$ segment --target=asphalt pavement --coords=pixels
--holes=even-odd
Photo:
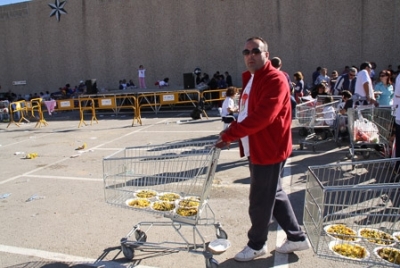
[[[166,220],[155,215],[112,206],[106,203],[104,197],[103,170],[103,158],[127,147],[192,141],[198,139],[216,139],[223,125],[216,111],[208,111],[209,119],[193,120],[189,117],[190,111],[165,110],[155,114],[151,112],[142,114],[142,125],[132,123],[132,114],[97,113],[98,123],[78,128],[79,116],[78,112],[61,112],[45,116],[48,125],[37,128],[35,119],[18,126],[4,122],[0,123],[1,172],[0,181],[0,267],[106,267],[186,267],[191,268],[206,267],[203,253],[195,254],[184,251],[167,250],[142,252],[135,250],[134,261],[127,260],[121,251],[120,240],[130,232],[135,224],[145,221],[156,222]],[[239,157],[237,144],[233,144],[229,150],[222,150],[213,183],[209,204],[228,236],[231,246],[225,253],[214,255],[220,267],[340,267],[344,264],[338,261],[323,259],[315,255],[312,249],[288,255],[275,252],[275,247],[280,244],[285,236],[276,223],[271,225],[268,243],[268,254],[249,263],[239,263],[233,260],[234,255],[246,245],[249,220],[247,212],[248,206],[249,175],[247,162]],[[284,187],[290,198],[299,221],[302,225],[306,172],[308,166],[346,161],[347,150],[345,144],[340,149],[333,141],[316,146],[314,151],[306,146],[300,151],[299,143],[303,137],[299,137],[297,123],[293,121],[294,152],[287,162],[284,172]],[[183,241],[171,226],[162,227],[154,226],[147,234],[147,242]],[[207,242],[217,239],[214,226],[200,226],[201,233]],[[37,158],[25,159],[28,153],[37,153]],[[349,267],[362,267],[354,264],[345,264]],[[85,149],[75,150],[85,143]],[[86,122],[91,122],[88,114]],[[187,232],[190,238],[191,228]]]

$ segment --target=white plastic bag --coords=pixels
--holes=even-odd
[[[379,131],[376,125],[372,122],[360,116],[360,118],[355,121],[354,124],[354,140],[358,142],[375,143],[379,143]]]

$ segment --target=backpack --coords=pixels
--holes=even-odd
[[[196,120],[201,119],[201,117],[202,113],[205,108],[205,105],[204,98],[203,98],[199,100],[196,107],[192,110],[191,115],[192,119]]]
[[[193,120],[196,120],[201,119],[202,110],[197,107],[193,109],[190,115]]]

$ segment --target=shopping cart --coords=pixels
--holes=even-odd
[[[387,107],[383,108],[375,107],[372,105],[367,106],[359,106],[355,108],[348,109],[347,113],[348,117],[348,125],[350,141],[349,152],[349,158],[354,160],[356,153],[360,153],[367,160],[370,156],[371,152],[379,152],[380,156],[387,158],[391,156],[391,152],[393,145],[391,138],[393,130],[394,119],[391,108]],[[360,129],[356,127],[356,122],[368,122],[376,126],[376,130],[364,129]]]
[[[382,159],[354,162],[344,162],[321,166],[312,166],[308,168],[303,219],[304,226],[314,251],[318,256],[330,259],[338,259],[342,261],[357,263],[365,267],[375,265],[379,267],[386,266],[395,266],[376,255],[380,247],[398,247],[398,238],[400,238],[400,185],[392,175],[399,172],[400,158]],[[369,258],[346,258],[333,251],[335,245],[342,245],[347,243],[360,245],[369,253]],[[372,234],[381,234],[374,240],[362,233],[370,230]],[[333,229],[344,225],[347,231],[342,233],[338,231],[334,234]]]
[[[304,140],[300,142],[300,150],[304,149],[304,145],[308,145],[312,146],[313,151],[315,151],[315,146],[324,143],[334,140],[336,143],[337,139],[337,129],[338,106],[340,101],[338,100],[324,104],[320,104],[322,98],[327,96],[321,96],[314,100],[303,103],[296,106],[296,115],[298,122],[300,126],[299,133],[300,136],[305,136]],[[331,114],[332,112],[332,117],[327,119],[326,115]],[[326,108],[332,108],[330,110]],[[328,96],[331,98],[333,96]]]
[[[218,262],[212,258],[212,254],[207,248],[205,239],[197,226],[214,226],[216,231],[216,238],[227,239],[227,234],[222,228],[220,223],[215,221],[215,215],[208,202],[210,195],[212,183],[220,151],[213,146],[215,141],[201,141],[197,142],[183,142],[158,145],[152,145],[126,148],[114,154],[103,159],[105,201],[110,204],[144,213],[151,213],[169,219],[161,222],[138,222],[127,235],[121,239],[121,249],[126,259],[132,260],[135,255],[135,250],[174,253],[181,251],[186,251],[194,253],[202,253],[205,258],[207,268],[218,267]],[[170,227],[176,231],[169,235],[177,234],[178,241],[167,241],[152,243],[147,241],[148,233],[153,227]],[[191,239],[186,238],[188,228],[182,228],[188,226]],[[130,239],[132,235],[134,239]]]

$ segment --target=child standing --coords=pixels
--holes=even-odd
[[[145,79],[145,71],[147,70],[145,70],[143,65],[140,65],[139,68],[138,72],[139,80],[139,88],[146,88]]]

